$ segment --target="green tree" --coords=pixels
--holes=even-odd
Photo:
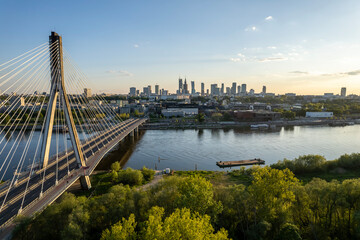
[[[109,229],[104,230],[101,237],[101,240],[135,240],[137,235],[135,231],[135,229],[137,224],[135,221],[135,217],[132,213],[128,219],[122,218],[122,220],[115,224]]]
[[[197,113],[196,119],[201,123],[205,121],[205,114],[203,113],[199,113],[198,115]]]
[[[210,217],[206,215],[201,215],[197,213],[193,213],[188,209],[184,208],[180,210],[181,209],[177,209],[170,216],[162,220],[164,213],[164,209],[157,207],[153,207],[149,212],[149,217],[145,224],[142,233],[142,239],[146,240],[159,239],[157,240],[168,239],[214,239],[228,239],[226,230],[222,229],[215,233],[213,228],[210,222]]]
[[[281,228],[280,232],[276,238],[276,240],[302,240],[302,239],[299,233],[299,230],[295,225],[287,223]]]
[[[139,170],[135,170],[131,168],[127,168],[126,170],[122,170],[118,172],[118,180],[120,183],[127,184],[131,186],[138,186],[142,184],[143,182],[143,175],[141,171]]]
[[[294,188],[298,185],[298,180],[291,171],[287,169],[283,170],[272,169],[269,167],[265,167],[261,168],[257,168],[252,174],[253,179],[252,184],[247,188],[250,194],[254,205],[253,206],[256,213],[254,217],[264,220],[272,224],[272,232],[276,233],[280,230],[280,226],[287,222],[289,212],[288,210],[292,205],[295,200]]]
[[[213,120],[213,121],[217,122],[224,116],[220,113],[216,112],[217,113],[213,113],[211,116],[211,117]]]
[[[141,170],[141,171],[143,175],[143,177],[146,182],[150,181],[154,178],[155,172],[154,170],[150,169],[149,169],[144,166]]]
[[[110,167],[111,170],[114,171],[119,171],[121,168],[120,163],[121,162],[117,161],[113,163],[112,163]]]

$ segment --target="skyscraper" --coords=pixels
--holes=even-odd
[[[221,95],[224,95],[224,83],[222,83],[221,86],[221,92],[220,90]]]
[[[241,86],[239,84],[237,87],[237,94],[240,94],[241,92]]]
[[[232,83],[231,93],[232,95],[236,95],[236,89],[237,83],[235,82]]]
[[[179,85],[178,94],[184,93],[183,92],[183,83],[181,78],[179,78],[178,82],[179,80]]]
[[[205,94],[205,84],[203,83],[201,83],[201,96],[204,96]]]
[[[230,96],[231,94],[231,88],[230,87],[226,87],[226,95]]]
[[[219,89],[217,86],[217,84],[211,84],[211,95],[213,96],[218,95],[217,89]]]
[[[246,94],[247,92],[246,87],[248,86],[246,84],[242,84],[241,87],[241,92],[242,94]]]
[[[161,94],[159,92],[159,85],[155,85],[155,94],[157,95]]]
[[[148,85],[148,95],[151,95],[152,94],[151,85]]]
[[[341,90],[341,97],[346,97],[346,87],[342,87]]]
[[[188,94],[189,93],[188,89],[188,85],[186,81],[186,77],[183,85],[183,94]]]
[[[196,90],[195,92],[195,82],[193,81],[191,81],[191,94],[195,94]]]
[[[265,96],[266,92],[266,86],[263,86],[262,90],[262,94],[264,94]]]
[[[149,96],[149,91],[148,87],[143,87],[143,94],[147,96]]]
[[[130,87],[130,91],[129,95],[131,96],[135,96],[136,94],[136,88],[134,87]]]

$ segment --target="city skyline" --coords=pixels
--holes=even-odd
[[[357,15],[360,3],[354,0],[342,1],[330,1],[320,0],[295,2],[281,1],[259,1],[255,2],[211,1],[174,1],[170,2],[154,1],[150,3],[145,1],[128,2],[108,1],[106,5],[91,0],[86,3],[64,1],[61,6],[52,2],[4,1],[0,13],[0,29],[4,36],[0,40],[0,62],[5,62],[21,53],[47,41],[47,36],[52,29],[57,31],[64,37],[64,46],[87,76],[92,84],[89,88],[95,93],[105,92],[127,94],[131,86],[159,85],[170,92],[175,92],[178,86],[176,80],[179,75],[188,77],[188,90],[191,90],[191,81],[195,81],[195,88],[197,92],[201,91],[200,83],[204,81],[207,90],[212,83],[224,83],[227,87],[233,82],[246,83],[257,92],[261,92],[262,86],[268,86],[267,91],[282,94],[289,92],[300,94],[322,94],[326,92],[338,93],[341,87],[348,87],[348,94],[360,94],[360,71],[358,66],[360,49]],[[17,19],[16,23],[8,20]]]

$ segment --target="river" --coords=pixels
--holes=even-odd
[[[167,167],[177,170],[193,170],[196,168],[199,170],[220,170],[216,165],[216,161],[244,160],[247,159],[260,158],[266,161],[266,165],[269,165],[285,158],[289,159],[293,159],[301,155],[310,154],[316,154],[323,155],[327,160],[332,160],[346,153],[360,152],[360,125],[355,125],[351,126],[340,127],[318,126],[306,126],[284,127],[280,128],[276,131],[248,131],[232,129],[176,130],[143,130],[135,140],[128,139],[119,144],[112,153],[105,157],[98,169],[107,169],[112,162],[117,161],[121,161],[123,168],[129,167],[138,169],[144,166],[151,168],[163,169]]]
[[[241,160],[257,158],[263,159],[269,165],[285,158],[292,159],[304,154],[320,154],[330,161],[346,153],[360,152],[360,125],[344,126],[346,127],[308,126],[283,127],[273,131],[257,131],[234,129],[172,130],[143,130],[134,138],[129,137],[120,143],[102,160],[97,168],[99,170],[108,170],[112,162],[120,161],[123,168],[129,167],[138,169],[144,166],[154,169],[163,169],[168,167],[177,170],[220,170],[216,165],[217,161]],[[24,151],[26,144],[30,139],[30,147],[22,165],[23,171],[32,162],[40,133],[36,131],[31,141],[29,132],[25,134],[20,142],[19,147],[10,151],[16,139],[17,131],[11,137],[10,133],[0,144],[0,178],[4,180],[12,176]],[[63,138],[56,139],[55,134],[52,140],[51,155],[65,150],[65,142]],[[79,133],[79,138],[84,138],[87,134]],[[66,142],[68,147],[71,143],[67,137]],[[4,135],[0,133],[0,140]],[[39,155],[40,149],[38,149],[37,156]],[[58,148],[55,147],[58,141]]]

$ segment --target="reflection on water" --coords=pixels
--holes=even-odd
[[[163,169],[167,167],[178,170],[194,170],[196,165],[199,170],[220,170],[216,165],[216,161],[240,160],[258,158],[264,159],[268,165],[276,162],[285,158],[292,159],[305,154],[320,154],[331,160],[337,158],[341,155],[347,153],[360,152],[360,125],[341,127],[313,126],[300,126],[279,128],[274,130],[256,131],[248,129],[224,129],[154,130],[140,131],[138,136],[126,138],[116,146],[114,151],[110,152],[100,163],[96,169],[101,170],[107,170],[113,162],[120,161],[122,166],[138,169],[144,166],[154,169]],[[0,143],[0,165],[9,166],[8,174],[12,175],[29,137],[29,133],[25,134],[11,162],[5,162],[7,155],[16,139],[17,132],[12,136],[6,136],[4,142]],[[58,151],[64,151],[66,145],[72,145],[68,138],[57,138],[53,137],[50,151],[52,155]],[[39,132],[35,132],[31,141],[28,154],[25,159],[24,167],[31,164],[39,138]],[[88,134],[80,133],[78,137],[82,138]],[[55,147],[58,141],[58,148]]]
[[[140,136],[133,142],[129,139],[119,144],[115,151],[109,154],[101,163],[101,169],[107,169],[112,162],[121,160],[122,166],[138,169],[144,167],[163,169],[167,167],[179,170],[194,170],[196,164],[198,169],[209,170],[219,170],[219,168],[215,165],[216,161],[224,161],[260,158],[265,160],[267,165],[274,163],[285,158],[292,159],[305,154],[319,154],[324,156],[329,160],[337,158],[343,154],[347,153],[360,152],[360,125],[340,127],[316,126],[305,126],[285,127],[274,130],[257,131],[246,129],[203,129],[195,130],[191,129],[185,130],[149,130],[141,132]]]
[[[128,161],[132,155],[136,148],[137,142],[139,142],[143,136],[145,132],[143,131],[138,131],[140,132],[133,137],[129,136],[124,139],[120,142],[114,147],[113,151],[109,152],[101,161],[96,168],[96,170],[108,170],[113,162],[120,161],[120,165],[123,167]]]

